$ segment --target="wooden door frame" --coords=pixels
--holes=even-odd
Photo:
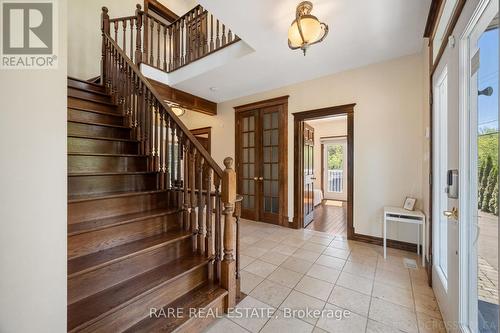
[[[312,110],[293,113],[294,119],[294,213],[294,217],[292,227],[296,229],[303,228],[304,214],[304,209],[303,205],[304,197],[304,190],[302,185],[304,181],[303,170],[303,134],[304,122],[308,120],[319,119],[327,117],[343,115],[347,115],[347,159],[348,180],[347,189],[347,235],[348,239],[354,239],[355,233],[353,223],[354,174],[354,108],[356,104],[349,104]]]
[[[234,107],[235,113],[235,164],[236,171],[238,170],[241,157],[240,156],[240,146],[238,134],[238,113],[251,110],[255,110],[272,106],[282,106],[279,117],[280,126],[279,127],[279,163],[280,167],[279,174],[280,178],[279,187],[280,203],[278,225],[289,226],[288,209],[288,103],[289,95],[282,96]],[[240,191],[239,182],[237,182],[237,191]]]
[[[433,139],[434,135],[433,130],[434,125],[433,120],[434,115],[433,108],[433,77],[436,69],[446,48],[447,42],[443,42],[435,60],[433,58],[433,42],[436,32],[437,27],[440,21],[445,1],[441,0],[432,0],[427,19],[423,37],[429,38],[428,49],[429,72],[427,77],[429,84],[429,127],[429,178],[429,213],[427,218],[427,222],[429,231],[428,240],[428,259],[426,259],[426,267],[429,286],[432,286],[433,247],[433,221],[432,217],[434,208],[433,201],[433,169],[434,165],[433,152]],[[464,7],[466,0],[459,0],[455,9],[447,25],[445,33],[443,37],[443,41],[447,41],[452,34]]]

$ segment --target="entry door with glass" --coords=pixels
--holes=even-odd
[[[463,172],[463,189],[460,193],[463,216],[460,229],[461,237],[460,259],[463,264],[460,274],[462,283],[460,290],[461,322],[471,332],[479,332],[483,333],[498,332],[499,326],[498,265],[498,135],[499,43],[499,31],[498,2],[493,0],[481,2],[461,42],[461,47],[464,55],[462,59],[464,67],[469,70],[464,71],[463,84],[467,91],[461,111],[461,127],[463,134],[461,141],[461,168]]]
[[[323,147],[323,180],[324,198],[333,200],[346,201],[347,199],[347,140],[346,136],[341,138],[331,139],[325,140],[321,140]]]
[[[283,167],[279,148],[281,143],[280,131],[283,126],[282,115],[283,109],[280,105],[238,112],[237,111],[236,132],[236,159],[238,192],[243,195],[242,208],[242,217],[253,220],[279,224],[281,214],[281,204],[282,196],[281,185],[284,180],[279,172]]]

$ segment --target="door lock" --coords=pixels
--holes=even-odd
[[[443,213],[447,218],[451,218],[455,220],[458,220],[458,211],[456,207],[453,207],[451,211],[444,211]]]

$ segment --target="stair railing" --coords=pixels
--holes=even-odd
[[[109,35],[114,40],[133,62],[137,64],[143,63],[160,70],[167,72],[171,72],[221,49],[240,40],[238,36],[234,35],[231,30],[200,5],[197,6],[173,22],[164,21],[141,10],[141,6],[137,3],[135,15],[131,16],[109,19],[111,31]]]
[[[148,170],[157,173],[157,188],[167,190],[169,196],[166,200],[179,209],[179,216],[184,230],[191,232],[194,251],[210,259],[211,271],[211,278],[229,292],[226,307],[233,307],[235,303],[236,291],[235,235],[233,214],[236,200],[236,179],[232,157],[224,160],[225,169],[223,171],[205,149],[175,114],[124,51],[110,35],[110,22],[107,8],[103,6],[102,19],[102,82],[125,117],[127,125],[132,129],[133,137],[139,142],[139,153],[148,157]]]

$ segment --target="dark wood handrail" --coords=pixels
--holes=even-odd
[[[112,45],[114,49],[124,60],[134,72],[134,73],[154,96],[156,100],[168,113],[170,117],[181,130],[185,136],[201,155],[219,177],[222,177],[223,173],[221,168],[198,140],[194,136],[184,124],[175,114],[167,103],[163,101],[160,94],[156,90],[141,72],[139,69],[111,37],[108,33],[104,33],[104,38]]]

